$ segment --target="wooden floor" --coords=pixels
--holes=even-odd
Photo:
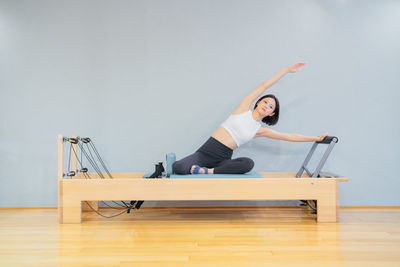
[[[0,209],[0,266],[207,266],[391,266],[400,266],[400,209],[340,209],[339,223],[318,223],[306,208],[202,208],[175,208],[157,209],[144,207],[140,210],[111,219],[103,218],[92,212],[83,212],[83,224],[65,225],[58,224],[56,209]],[[114,214],[119,210],[106,209],[103,213]]]

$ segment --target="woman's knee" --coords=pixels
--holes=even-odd
[[[180,174],[186,174],[185,167],[182,161],[175,161],[172,166],[173,172],[173,173]]]
[[[175,161],[172,165],[172,172],[178,174],[189,174],[190,172],[190,167],[185,161],[181,160],[177,161]]]
[[[243,158],[240,158],[241,162],[242,162],[243,172],[248,172],[253,169],[253,168],[255,164],[253,160],[249,158],[245,157],[241,157]]]

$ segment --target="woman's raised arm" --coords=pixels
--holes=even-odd
[[[290,73],[294,73],[300,71],[300,67],[304,66],[307,63],[303,62],[299,62],[288,67],[279,72],[263,83],[248,94],[241,102],[238,107],[236,111],[242,111],[242,112],[246,111],[250,109],[254,101],[263,94],[266,89],[270,87],[283,77],[285,74]]]

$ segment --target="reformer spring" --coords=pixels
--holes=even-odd
[[[63,140],[65,142],[70,142],[72,144],[77,144],[78,142],[78,138],[68,138],[64,137]]]
[[[80,138],[80,140],[84,143],[89,143],[91,141],[90,138]]]

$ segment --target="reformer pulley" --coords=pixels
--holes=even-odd
[[[67,176],[72,177],[76,175],[75,171],[70,171],[66,174],[64,175]]]
[[[83,173],[87,173],[88,171],[88,169],[87,168],[84,168],[80,169],[80,172]]]
[[[78,144],[78,138],[64,138],[63,140],[66,142],[70,142],[72,144]]]
[[[89,143],[91,141],[90,138],[86,137],[88,138],[80,138],[80,140],[84,143]]]

